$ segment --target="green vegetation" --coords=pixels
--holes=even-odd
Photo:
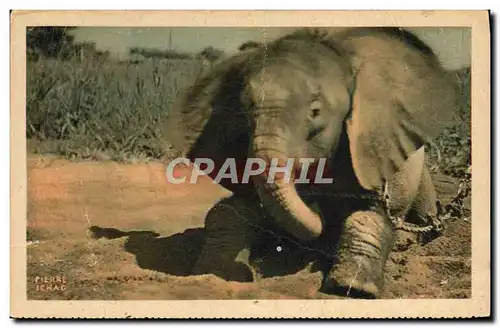
[[[181,89],[193,80],[201,70],[201,64],[195,61],[178,59],[155,61],[149,60],[136,64],[94,60],[78,61],[62,61],[51,59],[46,59],[27,63],[27,117],[26,122],[27,138],[36,140],[34,151],[40,153],[51,153],[74,159],[110,159],[120,161],[128,161],[134,159],[159,159],[165,156],[167,148],[161,138],[162,123],[167,119],[169,109]]]
[[[465,68],[452,73],[459,83],[461,89],[462,101],[462,106],[458,108],[453,122],[451,122],[450,127],[443,131],[435,141],[434,147],[429,147],[431,164],[437,169],[449,175],[460,177],[465,177],[471,164],[471,99],[470,101],[471,87],[470,68]]]
[[[112,59],[109,52],[98,50],[94,43],[75,43],[71,32],[75,27],[30,27],[26,29],[27,45],[27,88],[26,133],[30,150],[39,153],[60,155],[74,160],[89,159],[99,160],[106,159],[121,161],[151,160],[172,157],[173,152],[161,137],[161,131],[171,106],[181,90],[194,80],[203,70],[203,60],[214,61],[223,55],[222,51],[209,46],[198,54],[182,53],[168,49],[130,48],[128,60]]]

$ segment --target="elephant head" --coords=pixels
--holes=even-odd
[[[184,152],[190,160],[201,157],[208,157],[219,163],[227,158],[236,158],[236,163],[243,163],[247,157],[254,157],[283,166],[292,158],[297,166],[298,159],[305,158],[326,159],[329,167],[333,167],[342,134],[346,132],[351,165],[360,187],[367,190],[378,190],[401,169],[408,158],[439,133],[451,119],[457,102],[456,88],[429,48],[415,37],[394,28],[346,28],[321,31],[302,29],[263,45],[249,47],[220,63],[188,89],[172,110],[167,127],[170,142]],[[297,170],[292,170],[290,179],[285,175],[277,175],[272,183],[267,183],[266,173],[256,176],[251,187],[257,189],[265,208],[284,229],[303,241],[319,236],[323,228],[322,218],[301,199],[294,184]],[[249,186],[222,180],[220,184],[236,193],[247,191]],[[341,176],[343,172],[333,172],[333,176]]]

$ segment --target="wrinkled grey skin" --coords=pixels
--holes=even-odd
[[[436,195],[427,169],[424,164],[424,144],[439,134],[451,119],[459,99],[449,74],[444,71],[430,49],[416,38],[397,29],[345,28],[320,31],[301,30],[265,45],[250,45],[238,54],[220,63],[207,75],[190,88],[175,108],[169,121],[170,141],[193,160],[198,157],[210,157],[217,161],[230,157],[238,161],[250,157],[257,157],[269,163],[275,157],[282,166],[288,158],[325,158],[334,183],[315,186],[294,185],[295,173],[290,184],[278,175],[273,183],[266,183],[266,174],[254,177],[251,184],[235,185],[223,180],[220,184],[234,192],[233,196],[218,203],[209,212],[206,219],[207,240],[193,274],[213,272],[228,280],[250,281],[256,277],[249,264],[252,245],[264,229],[270,229],[300,243],[316,247],[333,243],[337,251],[331,266],[325,272],[323,292],[362,297],[377,297],[383,286],[383,270],[393,244],[394,230],[381,202],[363,196],[378,196],[387,185],[391,213],[417,223],[425,222],[428,216],[436,213]],[[330,195],[340,192],[358,198],[350,199]]]

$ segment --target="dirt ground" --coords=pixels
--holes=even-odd
[[[164,166],[160,164],[118,164],[111,162],[94,162],[76,163],[54,157],[30,155],[28,159],[27,284],[28,299],[87,299],[100,300],[165,299],[288,299],[339,298],[318,292],[322,278],[321,273],[304,268],[290,275],[269,277],[252,283],[227,282],[213,275],[189,276],[190,270],[204,240],[203,223],[205,214],[216,201],[230,194],[206,178],[196,185],[169,185],[164,175]],[[395,246],[386,268],[386,284],[382,298],[469,298],[471,294],[471,234],[470,216],[446,221],[444,233],[423,246],[402,237]],[[458,186],[450,180],[437,177],[436,182],[439,197],[449,199],[455,195]],[[286,252],[274,252],[277,261],[287,256]]]

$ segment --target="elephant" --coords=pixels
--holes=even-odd
[[[218,202],[207,214],[205,224],[207,239],[192,274],[214,273],[228,280],[252,281],[258,278],[250,263],[252,246],[263,230],[272,231],[294,242],[318,249],[326,245],[332,245],[321,288],[322,292],[353,297],[378,298],[384,286],[384,267],[394,243],[395,233],[392,217],[403,217],[406,221],[421,224],[436,215],[436,194],[425,160],[425,146],[440,134],[452,119],[460,100],[458,87],[447,70],[443,68],[430,48],[413,34],[398,28],[356,27],[352,28],[302,28],[264,44],[250,43],[239,52],[220,62],[183,93],[172,109],[166,127],[167,140],[193,161],[197,158],[211,158],[216,164],[228,158],[234,158],[238,164],[255,157],[283,169],[293,159],[290,176],[278,175],[270,183],[268,170],[253,176],[248,183],[223,178],[218,183],[232,192],[231,196]],[[319,160],[324,158],[327,176],[332,183],[295,184],[300,169],[296,163],[302,158],[312,159],[311,167],[317,167]],[[207,174],[214,179],[217,170]]]

